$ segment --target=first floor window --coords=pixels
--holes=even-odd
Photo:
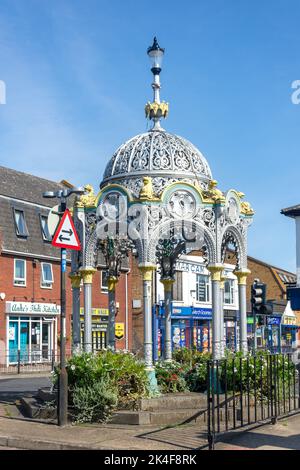
[[[53,280],[53,276],[52,265],[49,263],[41,263],[41,286],[45,288],[52,288]]]
[[[173,291],[173,300],[176,301],[181,301],[183,300],[182,283],[182,271],[176,271],[175,274],[175,282],[174,282],[172,287]]]
[[[209,281],[209,276],[201,274],[197,274],[196,277],[196,300],[199,302],[209,302],[210,298]]]
[[[231,279],[227,279],[224,283],[224,303],[227,304],[234,304],[234,281]]]
[[[21,259],[15,259],[14,262],[14,285],[19,286],[26,286],[26,261]]]

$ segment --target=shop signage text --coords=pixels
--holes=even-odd
[[[109,314],[109,310],[105,308],[93,308],[92,311],[92,315],[99,316],[108,316]],[[84,308],[80,308],[80,314],[83,315],[84,315]]]
[[[60,313],[60,306],[56,305],[57,304],[43,303],[19,302],[6,302],[6,313],[13,314],[28,314],[51,315]]]
[[[205,269],[205,268],[203,265],[190,263],[182,261],[179,261],[176,263],[175,270],[180,271],[190,272],[195,273],[204,273]]]

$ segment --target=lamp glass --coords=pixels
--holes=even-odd
[[[161,66],[163,58],[164,53],[163,50],[159,49],[153,49],[148,52],[148,54],[151,64],[152,68],[161,68]]]

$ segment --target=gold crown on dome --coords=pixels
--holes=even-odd
[[[153,102],[148,102],[145,106],[145,110],[146,118],[151,119],[157,119],[162,118],[160,117],[166,118],[169,112],[169,103],[163,101],[163,102],[159,103],[155,101]]]

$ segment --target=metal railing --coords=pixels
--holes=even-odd
[[[24,373],[47,372],[52,372],[60,362],[60,356],[59,351],[49,350],[40,350],[36,351],[22,350],[17,350],[0,352],[0,374],[19,374]],[[71,349],[66,351],[66,358],[71,357],[72,353]]]
[[[233,430],[269,421],[274,424],[277,419],[300,411],[300,392],[299,367],[292,360],[292,354],[269,354],[265,353],[247,357],[234,356],[219,360],[207,360],[207,433],[209,449],[213,450],[215,442],[221,435]]]

